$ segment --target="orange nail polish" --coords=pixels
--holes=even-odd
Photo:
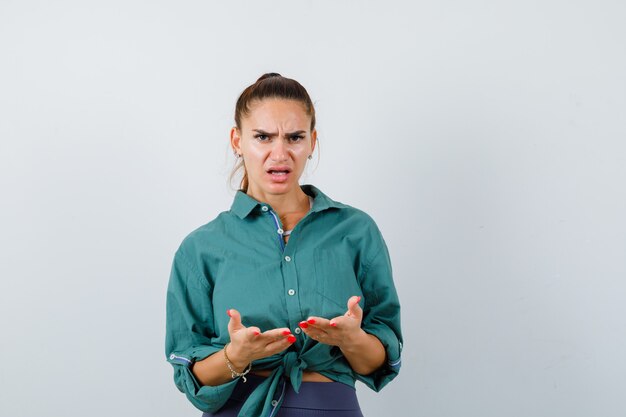
[[[290,343],[294,343],[296,341],[296,337],[292,335],[291,335],[287,337],[288,342]]]
[[[299,326],[305,329],[308,328],[308,323],[305,321],[301,321],[299,324]]]
[[[291,331],[287,330],[285,330],[281,333],[286,336],[291,334]]]
[[[315,319],[310,319],[306,321],[310,324],[314,324],[316,323]]]

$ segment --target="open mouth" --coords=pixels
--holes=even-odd
[[[286,168],[279,168],[275,169],[271,169],[267,170],[268,173],[272,175],[285,175],[289,173],[290,171],[290,169]]]
[[[273,167],[267,170],[268,175],[271,182],[276,183],[286,183],[289,181],[291,170],[289,167],[283,166],[276,166],[278,167]]]

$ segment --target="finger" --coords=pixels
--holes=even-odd
[[[354,317],[358,319],[362,319],[362,312],[363,312],[359,304],[361,297],[359,296],[353,296],[348,300],[347,304],[348,310],[346,314],[346,315]]]
[[[251,326],[251,327],[246,328],[246,331],[251,338],[254,338],[260,335],[261,333],[260,329],[259,328],[255,326]]]
[[[273,341],[265,346],[265,352],[268,356],[282,351],[286,349],[290,346],[296,341],[296,337],[292,335],[287,336],[281,336],[281,338],[277,340]]]
[[[328,321],[328,326],[335,328],[343,321],[345,317],[349,317],[357,319],[362,320],[363,311],[362,310],[358,303],[360,302],[361,298],[360,296],[353,296],[348,299],[347,305],[348,309],[344,315],[333,318]]]
[[[228,325],[228,329],[229,333],[240,330],[244,328],[241,321],[241,316],[239,312],[235,309],[228,309],[227,312],[230,318]]]
[[[238,344],[246,344],[253,341],[257,340],[261,333],[258,327],[252,326],[254,327],[242,327],[239,329],[229,330],[229,334],[232,342],[236,342]]]
[[[329,326],[334,329],[342,328],[346,328],[346,326],[349,326],[351,322],[355,321],[357,318],[352,316],[349,311],[344,314],[344,315],[336,317],[330,320]]]
[[[271,340],[281,340],[287,336],[291,335],[293,333],[287,328],[276,328],[278,329],[274,329],[268,330],[262,333],[260,337],[265,338]]]
[[[329,326],[333,328],[337,328],[340,323],[345,319],[345,315],[343,316],[339,316],[329,320]],[[347,312],[346,314],[348,314]]]
[[[302,328],[311,327],[323,329],[329,326],[330,324],[330,320],[322,317],[312,316],[310,316],[307,320],[300,323],[300,327]],[[303,327],[304,323],[306,323],[306,327]]]
[[[327,337],[329,336],[327,332],[321,329],[317,328],[309,327],[311,328],[305,329],[303,331],[307,336],[316,340],[320,340],[322,338]]]
[[[309,328],[309,329],[304,331],[309,338],[317,341],[317,342],[333,346],[339,345],[340,339],[337,338],[336,331],[328,332],[322,330]]]

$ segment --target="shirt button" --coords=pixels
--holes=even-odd
[[[294,330],[294,333],[299,334],[301,333],[301,329],[298,327],[297,326]]]
[[[269,210],[267,206],[262,206],[261,209],[262,211],[267,212]]]
[[[280,228],[277,230],[277,233],[282,235],[284,232],[284,230]]]
[[[289,289],[288,292],[289,295],[291,296],[295,295],[295,290],[293,289]]]
[[[286,262],[290,262],[291,261],[291,257],[289,256],[285,256],[284,258]]]
[[[278,401],[276,400],[272,400],[271,403],[272,406],[275,407],[278,405]]]

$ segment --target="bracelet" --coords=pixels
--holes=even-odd
[[[233,366],[227,355],[226,349],[230,342],[224,346],[223,350],[226,363],[231,373],[232,378],[234,379],[237,377],[242,377],[244,383],[247,382],[245,375],[249,373],[251,369],[252,363],[250,362],[246,368],[242,373],[237,372],[233,367]]]

